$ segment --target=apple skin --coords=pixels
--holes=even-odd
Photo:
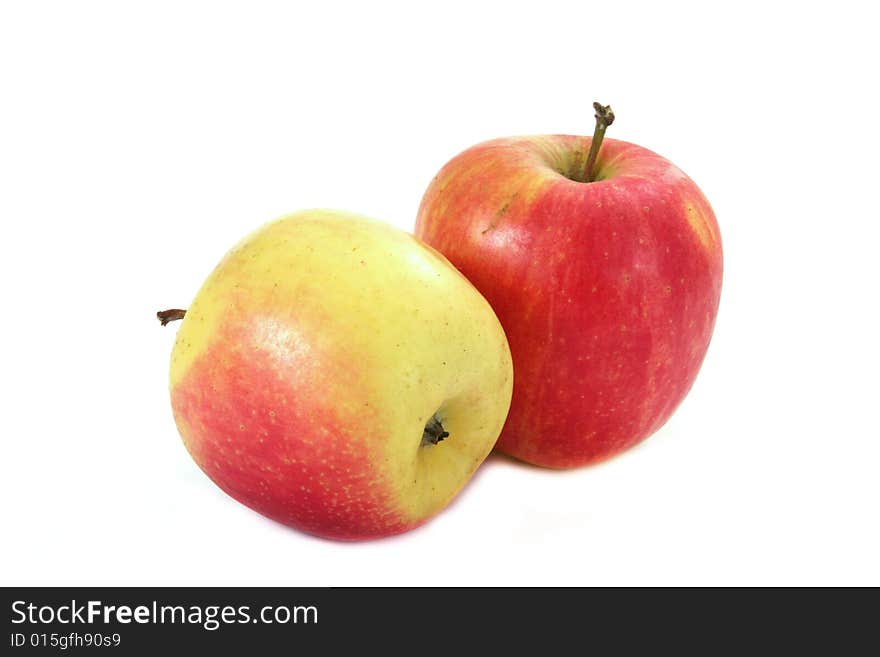
[[[645,439],[663,425],[690,390],[710,343],[719,302],[722,278],[722,248],[719,230],[711,206],[693,181],[669,161],[640,146],[613,139],[604,139],[595,167],[595,182],[580,182],[592,138],[565,134],[492,140],[470,148],[446,164],[426,190],[417,219],[416,235],[446,255],[490,301],[507,333],[516,373],[511,411],[496,448],[520,460],[551,468],[569,468],[601,461]]]
[[[415,528],[446,506],[490,452],[503,425],[511,398],[512,366],[505,335],[489,304],[445,258],[407,233],[381,223],[342,212],[313,210],[284,217],[257,230],[230,251],[204,283],[181,323],[172,355],[170,384],[173,413],[184,444],[200,468],[230,496],[272,519],[322,537],[345,540],[378,538]],[[438,443],[421,445],[425,424],[437,410],[449,437]]]

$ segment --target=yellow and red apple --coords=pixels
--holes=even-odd
[[[179,431],[193,459],[216,484],[234,498],[270,518],[320,536],[338,539],[365,539],[398,533],[418,526],[446,506],[490,452],[504,422],[511,398],[512,364],[504,332],[487,300],[441,255],[409,234],[381,223],[338,211],[304,211],[267,224],[233,247],[207,279],[183,318],[173,351],[170,378],[172,407]]]
[[[523,461],[561,469],[599,461],[630,447],[653,433],[668,419],[690,389],[706,353],[714,325],[722,282],[722,246],[712,207],[693,181],[672,163],[645,148],[618,140],[605,140],[591,165],[587,164],[594,138],[560,135],[498,139],[469,148],[445,165],[426,190],[418,215],[416,234],[449,258],[490,301],[507,333],[516,373],[512,405],[497,448]]]

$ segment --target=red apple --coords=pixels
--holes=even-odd
[[[592,137],[557,135],[497,139],[469,148],[445,165],[426,190],[417,219],[416,234],[449,258],[489,300],[506,331],[513,357],[515,376],[512,406],[497,448],[519,459],[546,467],[567,468],[603,460],[645,439],[664,424],[691,388],[710,342],[719,302],[722,277],[722,250],[719,229],[708,201],[690,178],[668,160],[638,145],[602,138],[609,108],[596,107],[600,130]],[[587,157],[595,140],[597,156]]]

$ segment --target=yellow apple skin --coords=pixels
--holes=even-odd
[[[487,301],[442,255],[407,233],[379,222],[339,211],[309,210],[287,216],[258,229],[232,249],[205,281],[182,321],[172,354],[170,378],[172,409],[183,442],[199,467],[227,494],[266,516],[317,536],[346,540],[377,538],[413,529],[444,508],[461,489],[494,446],[508,413],[514,376],[505,333]],[[435,414],[450,435],[436,445],[422,439],[426,425]]]

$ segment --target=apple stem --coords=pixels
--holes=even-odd
[[[450,435],[444,428],[440,420],[436,414],[434,414],[425,426],[421,443],[422,446],[431,445],[436,445]]]
[[[613,123],[615,116],[609,104],[604,106],[597,102],[593,102],[593,107],[595,111],[596,124],[585,168],[583,182],[593,182],[593,170],[604,136],[607,127]]]
[[[171,309],[157,312],[156,314],[162,326],[164,326],[173,321],[179,320],[183,319],[186,313],[186,309]]]

